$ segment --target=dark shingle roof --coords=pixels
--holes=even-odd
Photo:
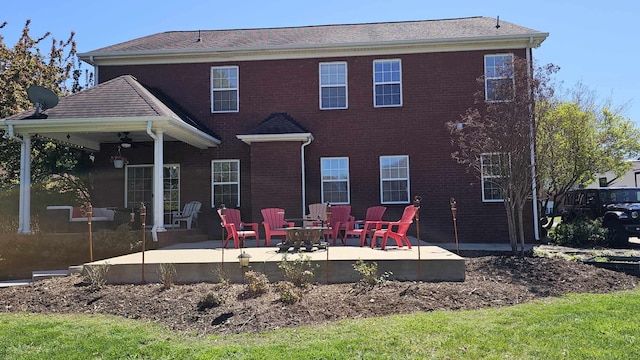
[[[61,98],[57,106],[42,112],[50,119],[99,118],[115,118],[169,116],[177,117],[177,115],[156,98],[130,75],[123,75],[80,92]],[[6,120],[26,119],[33,114],[33,110],[29,110],[12,116]]]
[[[256,135],[279,134],[308,133],[310,132],[302,126],[287,113],[272,113],[255,128],[246,135]]]
[[[451,19],[357,24],[251,29],[219,30],[172,31],[155,34],[95,50],[81,55],[85,57],[97,53],[108,54],[156,51],[183,51],[228,50],[274,48],[318,47],[327,46],[349,46],[360,44],[410,42],[425,42],[441,40],[459,40],[473,38],[525,36],[533,35],[546,37],[546,33],[500,20],[500,27],[496,28],[496,19],[488,17],[470,17]]]

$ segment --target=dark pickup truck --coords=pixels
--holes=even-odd
[[[627,245],[630,236],[640,236],[640,188],[626,188],[577,189],[568,191],[565,195],[559,209],[563,222],[570,222],[578,218],[602,219],[602,223],[609,231],[610,239],[617,245]]]

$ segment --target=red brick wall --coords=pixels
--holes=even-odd
[[[164,161],[181,163],[182,202],[198,199],[203,202],[203,215],[209,218],[212,231],[219,231],[219,221],[211,211],[210,166],[211,159],[241,159],[241,209],[246,220],[261,222],[260,209],[264,207],[281,206],[289,213],[299,215],[301,209],[300,142],[255,143],[250,146],[237,139],[235,135],[248,133],[271,113],[286,112],[312,133],[315,139],[306,149],[306,204],[320,202],[320,158],[331,156],[349,157],[352,215],[363,218],[367,207],[380,204],[379,175],[379,155],[409,155],[411,196],[420,195],[423,199],[420,222],[420,237],[436,242],[454,241],[449,199],[454,196],[458,203],[458,226],[460,242],[508,242],[503,203],[482,203],[479,178],[451,159],[452,146],[444,123],[460,118],[467,108],[475,106],[473,94],[478,88],[477,78],[483,74],[484,54],[508,51],[471,51],[464,52],[413,54],[393,56],[370,56],[291,60],[220,62],[215,63],[100,67],[99,72],[101,82],[123,74],[133,74],[142,84],[160,89],[215,132],[223,143],[218,148],[199,150],[183,144],[167,144]],[[372,71],[373,59],[402,59],[402,75],[403,106],[395,108],[373,108]],[[331,61],[348,61],[348,110],[319,110],[318,89],[318,63]],[[210,108],[210,72],[213,65],[239,65],[240,112],[212,115]],[[387,205],[386,220],[398,219],[405,205]],[[524,50],[517,50],[515,55],[524,56]],[[531,239],[532,229],[527,229]]]

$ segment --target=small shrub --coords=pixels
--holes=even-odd
[[[110,264],[106,261],[105,263],[96,265],[86,266],[84,267],[85,277],[84,282],[87,282],[89,285],[91,290],[97,290],[101,288],[106,284],[108,272],[110,268]]]
[[[593,220],[585,219],[577,219],[572,222],[563,222],[555,227],[550,234],[549,238],[552,243],[557,245],[573,247],[582,247],[603,246],[607,246],[607,236],[608,230],[602,227],[602,223],[600,219]]]
[[[294,304],[298,302],[302,299],[302,294],[301,290],[292,283],[288,281],[283,281],[276,284],[276,292],[280,295],[280,301],[289,305]]]
[[[378,277],[378,266],[376,262],[367,263],[360,259],[353,265],[354,268],[361,276],[360,282],[364,284],[370,286],[374,286],[386,282],[392,274],[391,272],[386,272]]]
[[[163,286],[162,288],[166,290],[171,288],[175,284],[176,271],[175,266],[171,263],[160,263],[158,269],[158,273],[159,279]]]
[[[246,286],[245,295],[249,297],[256,297],[263,294],[267,293],[269,288],[269,281],[266,275],[262,273],[251,271],[247,271],[244,275]]]
[[[212,273],[214,277],[217,281],[217,283],[223,287],[230,285],[229,274],[220,266],[218,266],[212,270]]]
[[[217,307],[225,303],[224,298],[220,295],[209,290],[205,295],[197,304],[197,311],[203,311],[208,309]]]
[[[285,279],[293,284],[297,287],[304,288],[310,285],[311,280],[314,278],[314,268],[318,268],[320,266],[312,264],[310,256],[304,256],[301,252],[297,259],[289,260],[285,252],[281,261],[278,266],[282,271],[283,269]]]

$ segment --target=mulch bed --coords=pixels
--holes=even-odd
[[[79,275],[40,281],[27,285],[0,289],[0,312],[111,314],[117,316],[160,324],[171,330],[203,335],[253,332],[321,323],[348,318],[359,318],[439,310],[456,310],[508,306],[569,293],[605,293],[636,288],[638,277],[577,262],[558,259],[528,256],[523,257],[483,254],[486,256],[468,257],[466,261],[466,280],[462,282],[441,282],[435,283],[388,281],[372,287],[361,284],[313,284],[303,291],[302,300],[291,305],[282,302],[274,284],[270,284],[270,290],[265,294],[255,297],[246,297],[247,285],[203,283],[173,286],[166,290],[159,284],[135,285],[106,285],[96,290],[87,285]],[[198,305],[211,292],[225,301],[222,305],[210,308]]]

